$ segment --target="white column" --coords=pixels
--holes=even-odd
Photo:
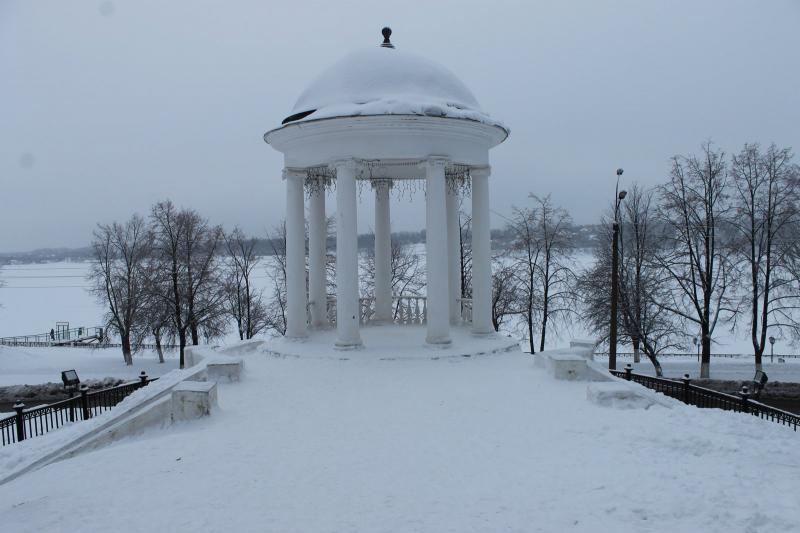
[[[305,269],[305,231],[303,186],[306,173],[284,170],[284,178],[286,182],[286,274],[287,294],[286,337],[301,338],[307,336],[307,303]]]
[[[312,328],[320,329],[327,326],[326,260],[327,226],[325,208],[325,178],[319,177],[309,183],[310,188],[309,211],[309,292],[311,323]]]
[[[461,320],[461,306],[459,301],[461,290],[460,242],[459,209],[457,183],[453,182],[447,182],[446,199],[447,237],[448,263],[449,295],[449,317],[451,325],[458,325]]]
[[[353,160],[335,161],[337,201],[336,217],[337,223],[336,275],[337,285],[337,336],[336,347],[344,349],[362,346],[359,330],[359,297],[358,274],[356,177],[358,169],[357,162]]]
[[[375,223],[374,227],[375,235],[374,251],[375,259],[375,319],[381,322],[392,322],[391,256],[390,194],[391,180],[381,179],[373,182],[373,187],[375,191]]]
[[[490,172],[489,168],[471,169],[472,188],[472,332],[476,334],[488,334],[494,331],[491,319],[491,260],[489,195],[488,180]]]
[[[430,344],[447,344],[451,342],[450,335],[449,310],[448,297],[449,293],[447,232],[445,166],[447,162],[444,158],[431,158],[426,163],[426,261],[427,283],[427,334],[426,341]]]

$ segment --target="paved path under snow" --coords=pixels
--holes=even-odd
[[[279,359],[249,353],[244,382],[219,386],[221,409],[210,418],[157,431],[45,468],[0,487],[0,521],[5,531],[244,532],[364,532],[449,531],[638,532],[642,531],[767,532],[797,531],[800,520],[800,434],[748,416],[680,406],[643,411],[600,408],[585,401],[585,384],[550,381],[526,356],[512,355],[437,361],[355,361]]]

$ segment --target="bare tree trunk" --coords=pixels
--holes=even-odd
[[[130,334],[127,332],[123,332],[125,333],[121,333],[121,340],[123,355],[126,365],[130,366],[133,364],[132,359],[130,338]]]
[[[178,331],[179,345],[179,368],[184,370],[185,366],[185,354],[186,338],[186,334],[185,329],[181,329]]]
[[[541,321],[540,344],[539,348],[540,352],[545,349],[546,333],[549,314],[549,295],[550,283],[549,260],[549,252],[545,252],[545,265],[543,279],[542,321]]]
[[[163,351],[161,343],[161,335],[159,331],[155,331],[154,334],[154,338],[158,355],[159,363],[162,364],[165,362],[163,354]]]

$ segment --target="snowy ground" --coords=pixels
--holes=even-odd
[[[0,520],[8,532],[70,531],[93,532],[162,530],[172,532],[267,531],[462,532],[535,531],[618,532],[798,532],[800,512],[798,433],[748,416],[682,406],[619,411],[586,402],[586,383],[552,381],[525,356],[512,354],[460,359],[379,361],[276,358],[248,353],[243,382],[219,385],[220,410],[208,419],[152,431],[101,450],[55,464],[0,486]],[[765,443],[779,452],[763,453]]]
[[[165,352],[165,363],[159,365],[156,352],[147,350],[137,353],[134,357],[132,366],[125,366],[120,348],[99,349],[63,347],[47,348],[36,348],[0,346],[0,386],[23,384],[30,385],[51,382],[61,382],[61,371],[75,368],[81,380],[100,379],[111,377],[122,379],[135,379],[142,370],[152,377],[157,377],[170,370],[177,368],[178,362],[177,352]]]

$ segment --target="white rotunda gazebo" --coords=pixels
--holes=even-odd
[[[390,41],[391,29],[383,28],[383,44],[352,53],[325,71],[301,94],[290,115],[278,127],[264,134],[265,141],[285,156],[283,174],[286,184],[287,339],[304,339],[335,328],[335,348],[344,349],[364,347],[361,326],[386,323],[415,324],[426,331],[424,337],[410,342],[450,347],[454,329],[469,329],[471,336],[492,336],[491,314],[490,226],[489,219],[489,150],[507,138],[509,129],[483,112],[467,87],[447,69],[425,58],[396,49]],[[390,190],[400,180],[423,180],[426,206],[426,258],[427,294],[423,297],[391,293]],[[357,184],[361,180],[370,183],[375,195],[374,294],[361,297],[358,275]],[[461,276],[458,208],[460,191],[471,186],[472,215],[472,299],[460,298]],[[333,298],[326,293],[326,189],[335,188],[336,238],[336,292]],[[308,201],[308,271],[306,275],[305,197]]]

